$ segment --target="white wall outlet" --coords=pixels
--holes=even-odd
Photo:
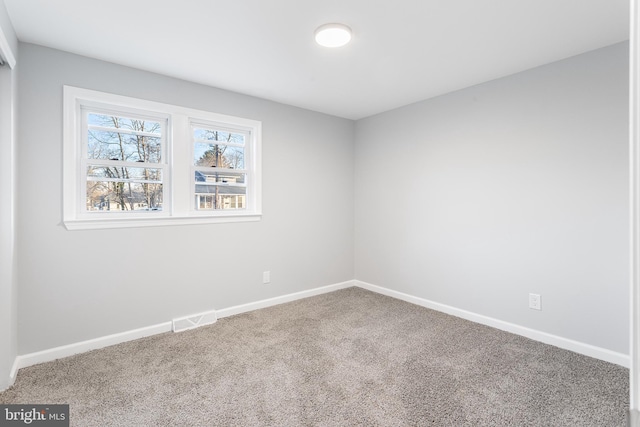
[[[538,294],[529,293],[529,307],[530,309],[541,310],[541,296]]]
[[[271,282],[270,277],[270,271],[264,271],[263,274],[263,283],[266,284],[270,283]]]

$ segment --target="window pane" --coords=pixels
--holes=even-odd
[[[221,172],[214,169],[212,170],[199,170],[195,172],[195,178],[196,184],[207,185],[204,183],[232,184],[245,184],[246,174],[241,173],[229,172]]]
[[[129,167],[113,167],[91,166],[87,166],[87,176],[93,178],[103,178],[122,179],[144,181],[155,181],[162,182],[162,169]]]
[[[148,162],[157,163],[161,161],[162,126],[159,121],[139,119],[96,113],[87,113],[88,127],[87,150],[89,159],[105,159],[138,162]]]
[[[196,185],[195,204],[197,210],[212,210],[235,209],[246,209],[246,187],[215,185]]]
[[[120,129],[124,130],[150,133],[154,133],[160,136],[162,132],[161,122],[148,120],[131,118],[95,113],[88,113],[88,125]]]
[[[162,188],[162,184],[148,184],[123,182],[87,181],[87,211],[158,211],[162,210],[163,195]]]
[[[88,159],[98,159],[119,160],[133,162],[142,162],[159,163],[161,160],[161,138],[121,133],[116,131],[112,132],[103,130],[89,129],[88,134]]]
[[[194,140],[216,141],[236,144],[240,144],[244,145],[245,141],[245,136],[244,134],[212,129],[198,128],[194,128]]]
[[[195,143],[194,150],[194,164],[197,166],[201,166],[220,167],[232,169],[244,169],[244,148],[218,144]]]

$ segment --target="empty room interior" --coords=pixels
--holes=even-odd
[[[630,4],[625,0],[419,1],[166,1],[0,0],[0,383],[0,405],[14,407],[0,416],[25,416],[33,405],[61,405],[72,425],[567,425],[624,426],[633,421],[635,383],[631,260],[630,69],[633,47]]]

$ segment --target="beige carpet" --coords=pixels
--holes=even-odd
[[[220,320],[216,324],[180,333],[167,333],[20,370],[15,386],[0,395],[0,403],[70,403],[72,426],[508,426],[626,426],[629,388],[627,369],[357,288],[351,288]]]

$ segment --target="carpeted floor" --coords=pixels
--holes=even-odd
[[[351,288],[219,320],[216,324],[180,333],[167,333],[98,350],[20,370],[15,386],[0,394],[0,403],[70,403],[72,426],[496,426],[625,426],[629,399],[628,370],[624,368],[357,288]]]

